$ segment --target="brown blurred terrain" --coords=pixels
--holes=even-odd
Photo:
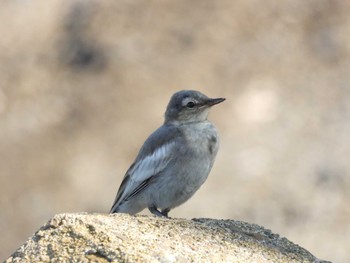
[[[147,136],[162,123],[164,110],[172,93],[182,89],[197,89],[212,97],[226,97],[227,101],[213,109],[210,117],[221,133],[221,148],[209,180],[189,202],[171,212],[171,216],[190,218],[196,217],[229,218],[263,225],[306,248],[319,258],[339,262],[349,262],[350,236],[350,6],[348,1],[313,0],[263,1],[252,0],[156,1],[73,1],[52,0],[48,1],[1,1],[0,6],[0,209],[0,258],[5,259],[40,226],[56,213],[84,211],[93,212],[108,212],[122,178]]]

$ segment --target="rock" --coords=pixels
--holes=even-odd
[[[185,219],[168,219],[151,216],[117,214],[111,215],[78,213],[80,214],[60,214],[55,216],[35,233],[31,238],[9,257],[5,262],[155,262],[326,262],[319,260],[306,250],[284,238],[258,225],[232,220],[198,219],[189,220]]]

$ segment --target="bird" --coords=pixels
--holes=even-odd
[[[184,203],[191,198],[194,194],[206,180],[212,167],[219,148],[219,138],[216,128],[207,118],[211,107],[224,101],[226,98],[210,98],[197,90],[181,90],[172,95],[166,109],[164,123],[146,139],[135,160],[127,171],[122,181],[111,209],[109,213],[127,213],[133,215],[138,213],[147,208],[153,215],[169,218],[168,213],[174,208]]]

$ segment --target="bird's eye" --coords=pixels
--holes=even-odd
[[[195,105],[195,103],[191,101],[187,103],[186,106],[188,108],[193,108]]]

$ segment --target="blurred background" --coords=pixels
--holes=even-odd
[[[58,213],[86,211],[104,213],[109,211],[122,178],[147,136],[162,124],[165,108],[171,95],[180,89],[197,89],[211,97],[226,97],[226,101],[213,109],[210,116],[221,134],[221,148],[209,179],[191,200],[171,212],[171,216],[189,218],[200,217],[241,220],[262,225],[302,246],[319,258],[339,262],[349,262],[350,220],[350,2],[339,0],[299,0],[275,1],[242,0],[160,1],[131,0],[125,1],[69,0],[33,1],[14,0],[0,2],[0,210],[0,258],[5,259],[52,216]]]

